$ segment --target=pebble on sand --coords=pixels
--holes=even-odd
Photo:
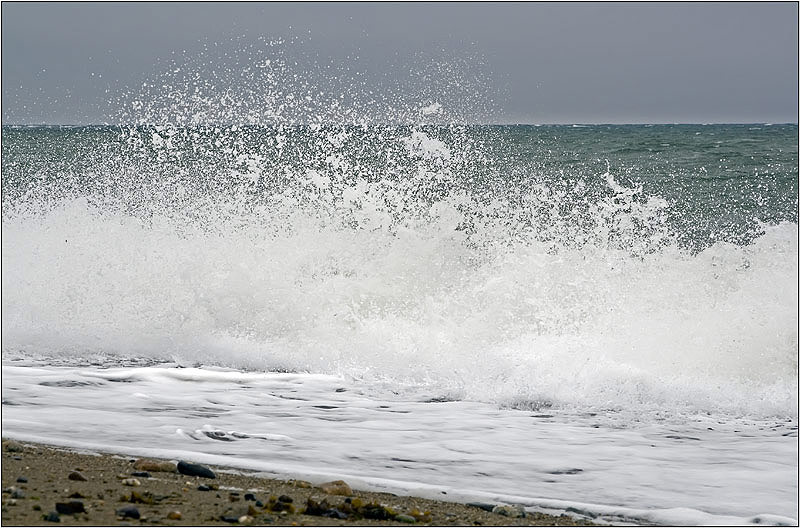
[[[498,514],[513,518],[523,518],[527,515],[523,507],[519,505],[498,505],[493,508],[492,512]]]
[[[8,441],[4,443],[4,447],[6,451],[11,452],[21,452],[23,451],[23,447],[22,445],[15,441]]]
[[[177,465],[177,470],[182,474],[190,476],[197,476],[206,478],[215,479],[216,477],[213,471],[206,467],[198,464],[193,464],[183,461],[179,461]]]
[[[470,502],[466,505],[479,508],[485,511],[492,512],[496,505],[495,504],[479,502]]]
[[[141,515],[137,507],[131,506],[126,506],[116,510],[116,514],[121,517],[126,518],[131,517],[129,518],[140,519]]]
[[[173,473],[176,472],[176,464],[170,462],[153,460],[151,459],[137,459],[133,466],[136,470],[152,472],[169,472]]]
[[[341,480],[334,481],[328,482],[320,484],[319,488],[324,492],[331,495],[339,495],[346,496],[354,494],[351,488],[346,482]]]
[[[181,512],[177,511],[171,511],[167,514],[167,518],[173,520],[181,520],[182,516]]]
[[[86,481],[88,480],[83,474],[78,471],[72,471],[68,476],[69,481],[70,480],[77,481]]]
[[[83,502],[78,500],[74,500],[66,503],[57,502],[55,506],[57,512],[61,514],[68,514],[85,513],[86,511]]]
[[[133,478],[126,478],[121,481],[122,484],[126,486],[140,486],[141,482],[137,479]]]

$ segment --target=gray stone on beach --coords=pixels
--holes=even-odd
[[[49,522],[60,522],[60,518],[58,513],[56,511],[52,511],[47,514],[48,515],[42,515],[43,519]]]
[[[489,512],[492,512],[496,505],[495,504],[479,502],[470,502],[466,505],[476,507]]]
[[[6,451],[11,452],[22,452],[23,450],[23,446],[19,443],[15,441],[8,441],[4,443],[4,447]]]
[[[70,514],[85,513],[86,511],[83,502],[78,500],[74,500],[64,503],[56,503],[56,511],[61,514]]]
[[[178,472],[185,475],[192,476],[197,476],[206,478],[215,479],[216,477],[213,471],[206,467],[198,464],[193,464],[183,461],[179,461],[177,465]]]
[[[86,481],[88,480],[83,474],[78,471],[72,471],[68,476],[69,481],[70,480],[77,481]]]
[[[492,512],[498,514],[513,518],[522,518],[526,517],[526,513],[523,507],[519,505],[498,505],[493,508]]]
[[[171,462],[161,461],[149,459],[139,459],[134,462],[134,469],[150,472],[169,472],[173,473],[176,472],[176,465]]]
[[[323,483],[318,486],[324,492],[331,495],[336,495],[347,496],[353,494],[352,490],[349,485],[345,482],[341,480],[334,481]]]
[[[141,515],[137,507],[131,506],[125,506],[117,510],[116,509],[116,514],[124,518],[129,518],[140,519]]]
[[[321,516],[336,519],[346,519],[350,516],[336,508],[330,508],[321,515]]]

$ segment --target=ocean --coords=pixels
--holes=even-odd
[[[494,500],[523,504],[532,511],[564,512],[610,522],[678,524],[798,524],[798,126],[793,124],[705,125],[466,125],[446,121],[446,103],[428,100],[413,118],[389,124],[365,120],[197,119],[154,118],[151,112],[116,126],[2,126],[2,432],[5,437],[89,450],[185,459],[316,481],[342,477],[356,487],[451,500]]]

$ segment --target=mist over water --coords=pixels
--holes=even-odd
[[[275,44],[219,62],[203,56],[172,65],[162,77],[121,98],[120,126],[80,128],[3,128],[3,354],[113,363],[138,358],[245,369],[334,374],[399,393],[421,391],[444,398],[474,400],[518,408],[611,409],[797,418],[797,126],[488,127],[492,106],[475,73],[462,64],[418,67],[404,84],[383,90],[359,84],[357,72],[288,59]]]

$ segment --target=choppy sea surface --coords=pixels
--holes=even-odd
[[[445,100],[421,99],[391,123],[308,106],[302,92],[261,91],[258,117],[238,99],[208,98],[190,83],[176,87],[158,109],[136,100],[119,127],[2,127],[2,433],[7,437],[86,449],[178,458],[318,481],[342,477],[358,487],[456,500],[520,502],[532,510],[572,513],[604,521],[676,524],[798,524],[798,125],[493,126],[456,124]],[[303,119],[284,117],[303,104]]]

